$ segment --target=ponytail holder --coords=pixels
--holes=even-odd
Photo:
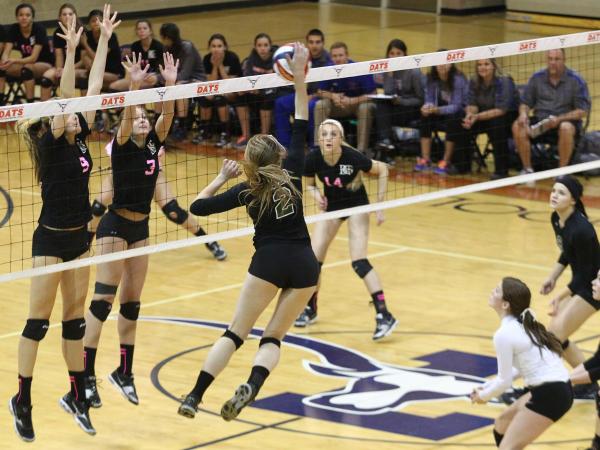
[[[529,307],[522,311],[522,312],[519,317],[521,322],[525,319],[525,316],[528,311],[531,316],[532,316],[533,320],[536,320],[536,316],[534,311],[530,308]]]

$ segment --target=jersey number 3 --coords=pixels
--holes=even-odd
[[[146,171],[145,170],[145,175],[147,175],[149,176],[153,174],[155,170],[156,166],[156,164],[154,160],[147,160],[146,162],[148,165],[148,167]]]
[[[273,194],[273,200],[275,204],[276,219],[281,219],[290,215],[294,214],[294,205],[291,201],[291,191],[286,187],[282,188],[290,195],[287,199],[280,195],[278,198],[277,193]]]

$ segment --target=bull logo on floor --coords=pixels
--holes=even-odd
[[[465,400],[465,409],[469,409],[468,396],[473,389],[485,382],[485,377],[496,373],[496,358],[451,350],[446,350],[419,357],[414,359],[429,364],[421,367],[405,367],[381,362],[353,349],[311,337],[290,334],[285,337],[283,344],[312,353],[319,357],[320,362],[304,360],[303,365],[306,370],[319,376],[339,378],[343,385],[337,389],[310,395],[288,392],[256,400],[251,407],[350,425],[437,441],[488,426],[494,422],[490,418],[457,412],[431,417],[402,412],[409,405],[421,402],[437,402],[461,399]],[[225,330],[228,324],[217,322],[180,318],[146,317],[141,320]],[[249,335],[259,339],[263,330],[253,329]]]

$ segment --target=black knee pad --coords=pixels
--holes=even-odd
[[[22,333],[22,336],[35,341],[41,341],[45,336],[49,327],[49,320],[43,319],[28,319]]]
[[[222,336],[231,339],[234,343],[237,351],[243,344],[245,342],[238,336],[234,333],[227,329]]]
[[[62,322],[62,335],[63,339],[68,340],[82,340],[85,334],[86,324],[84,318],[78,318],[71,320]]]
[[[176,199],[173,199],[165,205],[162,209],[162,211],[167,218],[169,220],[175,223],[180,225],[186,222],[188,218],[189,214],[188,212],[180,207]]]
[[[564,340],[566,341],[561,342],[561,346],[564,352],[569,347],[570,343],[569,339]]]
[[[97,200],[95,199],[92,204],[91,207],[91,211],[94,217],[102,217],[105,213],[107,209],[107,207],[103,204]]]
[[[272,337],[262,337],[259,343],[259,347],[269,343],[272,344],[276,345],[277,347],[281,347],[281,342],[279,339]]]
[[[367,258],[363,259],[352,261],[352,267],[355,272],[361,279],[365,277],[373,268],[369,262]]]
[[[95,288],[94,292],[95,294],[106,295],[116,295],[117,289],[118,287],[115,285],[110,285],[98,282],[95,283]]]
[[[107,318],[112,308],[112,304],[104,300],[92,300],[89,308],[92,315],[102,322],[106,321]]]
[[[120,308],[120,314],[125,318],[132,321],[136,321],[139,317],[140,305],[140,301],[129,301],[131,302],[121,303]]]
[[[41,81],[40,79],[40,83],[41,87],[45,88],[49,88],[53,87],[54,84],[52,80],[45,77],[42,77]]]
[[[21,80],[24,81],[34,80],[34,75],[33,71],[28,68],[25,68],[25,67],[21,69]]]

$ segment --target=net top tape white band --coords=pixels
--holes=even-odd
[[[275,74],[267,74],[251,77],[234,78],[207,82],[193,83],[112,94],[53,100],[37,103],[0,107],[0,122],[11,121],[17,119],[40,117],[150,103],[186,98],[284,86],[292,84]],[[453,50],[360,62],[311,69],[307,77],[307,82],[312,82],[392,71],[420,68],[449,63],[455,63],[486,58],[493,58],[543,51],[560,48],[566,48],[600,43],[600,31],[592,31],[564,35]]]
[[[445,198],[494,189],[531,181],[557,177],[566,174],[596,169],[600,169],[600,160],[584,163],[531,174],[478,183],[397,199],[341,210],[313,215],[306,217],[306,222],[310,223],[344,217],[356,214],[367,213]],[[122,251],[110,254],[100,255],[53,265],[4,274],[0,275],[0,282],[10,281],[67,270],[138,256],[183,248],[210,242],[254,234],[253,226],[239,229],[197,237],[178,240],[145,247]]]

